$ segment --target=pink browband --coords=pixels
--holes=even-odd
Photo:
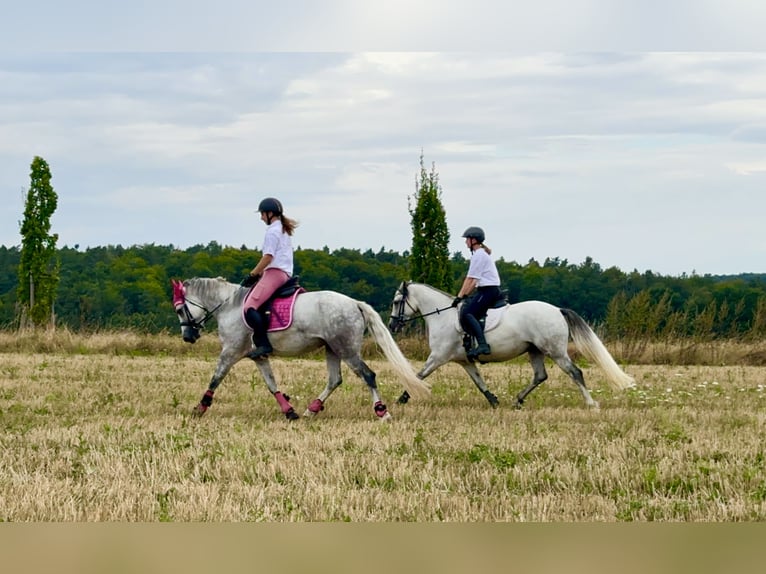
[[[179,281],[172,279],[171,282],[173,286],[173,305],[176,310],[182,307],[185,303],[185,289],[183,283]]]

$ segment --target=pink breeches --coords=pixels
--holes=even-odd
[[[251,307],[258,308],[280,287],[291,277],[287,273],[280,269],[274,268],[269,268],[264,271],[262,276],[247,296],[243,306],[243,311]]]

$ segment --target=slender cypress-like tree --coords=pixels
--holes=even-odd
[[[448,245],[450,236],[446,221],[446,214],[441,201],[441,190],[438,176],[433,163],[430,172],[425,170],[423,154],[421,152],[419,177],[416,183],[416,192],[413,198],[408,197],[408,209],[411,216],[412,240],[412,249],[409,259],[410,277],[413,281],[422,282],[447,291],[452,291]],[[414,200],[415,208],[411,207]]]
[[[26,197],[24,216],[21,226],[22,244],[18,269],[18,283],[17,300],[21,309],[20,325],[25,326],[35,326],[54,323],[53,306],[59,280],[59,263],[56,248],[58,234],[50,234],[51,226],[50,220],[57,207],[57,195],[51,185],[51,174],[47,161],[36,155],[31,165],[30,184]]]

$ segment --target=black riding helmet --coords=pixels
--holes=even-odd
[[[258,207],[258,211],[262,213],[265,212],[272,212],[277,215],[282,215],[283,209],[281,202],[275,198],[269,197],[261,201]]]
[[[483,230],[479,227],[471,226],[466,229],[461,237],[468,238],[472,238],[476,239],[479,243],[483,243],[485,239],[485,234]]]

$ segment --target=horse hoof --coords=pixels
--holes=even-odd
[[[192,412],[193,416],[197,417],[198,418],[203,416],[208,409],[208,406],[206,406],[202,404],[198,404],[193,410]]]
[[[385,414],[379,417],[380,422],[386,423],[391,422],[392,422],[392,415],[388,412],[385,413]]]
[[[300,418],[298,414],[292,408],[286,412],[285,415],[287,419],[291,421],[293,420],[297,420]]]
[[[309,409],[305,409],[307,410],[303,413],[303,417],[306,418],[312,418],[316,416],[317,414]]]
[[[405,390],[398,399],[397,402],[400,404],[405,404],[409,401],[410,397],[409,393]]]

